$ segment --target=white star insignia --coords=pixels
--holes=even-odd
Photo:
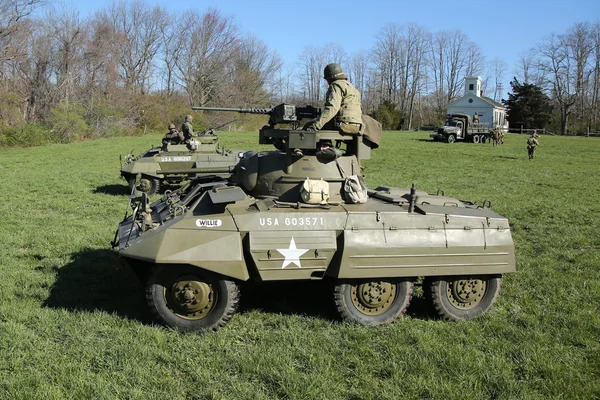
[[[285,257],[285,260],[283,261],[282,268],[283,269],[290,264],[295,264],[301,268],[300,257],[310,249],[297,249],[293,236],[291,239],[290,245],[288,249],[275,249],[279,252]]]

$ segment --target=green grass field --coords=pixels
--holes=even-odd
[[[427,132],[385,132],[381,146],[364,165],[368,185],[411,186],[434,193],[441,189],[448,196],[479,203],[490,199],[493,209],[510,219],[516,249],[517,273],[505,276],[502,293],[495,307],[482,319],[457,323],[434,319],[420,296],[415,296],[406,317],[391,326],[372,328],[337,322],[324,286],[314,283],[243,285],[241,309],[222,331],[201,335],[182,333],[154,325],[146,311],[142,289],[129,269],[121,267],[109,244],[127,206],[126,184],[119,176],[119,153],[140,152],[160,142],[161,134],[22,149],[0,149],[0,276],[0,398],[95,399],[467,399],[600,399],[600,138],[542,137],[535,161],[527,160],[525,136],[507,135],[504,145],[461,143],[450,144],[430,142]],[[223,133],[221,141],[233,148],[257,148],[257,133]]]

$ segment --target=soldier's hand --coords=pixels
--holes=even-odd
[[[310,131],[315,132],[317,130],[315,126],[315,122],[313,120],[305,125],[303,129],[307,131]]]

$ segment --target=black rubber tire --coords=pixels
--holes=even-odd
[[[338,312],[342,319],[348,321],[360,324],[373,326],[390,324],[400,318],[405,312],[412,298],[413,292],[413,282],[404,280],[370,281],[361,281],[341,282],[336,283],[334,287],[334,302]],[[377,314],[370,315],[362,311],[356,306],[355,302],[361,302],[353,294],[358,287],[371,284],[375,285],[380,283],[384,283],[394,285],[395,289],[395,294],[394,298],[389,300],[390,302],[384,312],[373,311]]]
[[[473,140],[474,143],[479,143],[480,141],[480,136],[478,135],[474,135],[472,140]]]
[[[496,275],[492,276],[464,277],[431,277],[424,280],[423,288],[424,292],[428,292],[426,298],[430,300],[433,307],[438,316],[446,320],[455,321],[467,320],[479,317],[491,309],[495,303],[499,295],[501,286],[501,276]],[[469,303],[466,299],[460,299],[454,293],[456,288],[460,286],[463,282],[470,282],[478,285],[485,284],[484,288],[477,292],[469,293],[472,299]]]
[[[130,176],[127,180],[130,193],[132,192],[136,185],[136,179],[135,174],[134,176]]]
[[[159,192],[161,187],[161,183],[159,179],[150,177],[148,176],[142,175],[140,182],[138,185],[137,189],[140,191],[144,192],[149,195],[152,195]],[[142,181],[147,181],[148,183],[144,185],[143,186],[149,187],[147,188],[149,189],[145,190],[144,191],[142,185]]]
[[[190,266],[155,265],[149,275],[145,289],[147,305],[150,311],[158,322],[169,327],[192,332],[215,331],[226,325],[234,315],[239,305],[240,293],[236,283],[199,268]],[[178,306],[175,292],[182,294],[182,290],[177,291],[183,283],[192,282],[210,289],[210,293],[204,297],[211,300],[210,305],[198,312],[206,315],[197,316]],[[181,303],[182,296],[178,299]]]
[[[456,139],[455,135],[449,135],[447,139],[447,143],[451,144],[455,142],[456,140]]]
[[[481,143],[484,144],[486,143],[487,139],[488,138],[484,135],[482,135],[481,138]]]

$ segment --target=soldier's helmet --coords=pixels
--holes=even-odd
[[[175,129],[175,125],[171,123],[172,124],[169,124],[168,128],[169,130],[174,129]]]
[[[343,79],[347,79],[340,65],[336,63],[329,63],[324,69],[324,79],[329,80]]]

